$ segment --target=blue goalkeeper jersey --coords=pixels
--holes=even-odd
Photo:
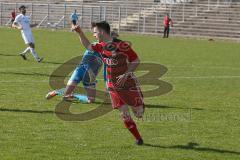
[[[73,22],[73,20],[77,21],[78,19],[79,14],[74,13],[72,14],[71,15],[71,19]]]

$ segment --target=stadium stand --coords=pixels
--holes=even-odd
[[[48,0],[43,1],[33,0],[35,1],[25,0],[19,2],[8,0],[9,1],[0,0],[0,25],[5,25],[9,22],[11,10],[15,8],[17,9],[19,5],[23,4],[27,5],[29,14],[33,23],[38,23],[40,27],[46,27],[63,28],[70,27],[70,23],[69,16],[75,8],[81,16],[79,23],[84,28],[89,29],[91,22],[95,21],[106,20],[110,23],[112,27],[116,29],[120,32],[130,32],[148,34],[162,34],[163,30],[163,18],[166,13],[169,13],[172,18],[175,26],[171,28],[171,33],[172,35],[221,37],[230,38],[240,38],[240,2],[236,0],[140,0],[127,0],[110,1],[108,0],[104,1],[82,0],[69,1],[55,0],[52,1]]]

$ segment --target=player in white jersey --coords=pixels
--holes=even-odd
[[[43,58],[39,58],[37,54],[34,49],[35,47],[34,40],[32,34],[31,27],[34,27],[38,24],[30,24],[30,21],[29,16],[26,16],[26,7],[23,5],[19,7],[19,11],[22,13],[18,15],[17,16],[14,21],[12,25],[13,28],[17,28],[17,29],[21,30],[22,37],[24,41],[27,46],[27,47],[20,55],[24,60],[28,59],[26,57],[27,52],[31,52],[34,58],[37,62],[41,62]]]

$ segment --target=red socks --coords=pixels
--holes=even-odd
[[[141,137],[139,133],[136,125],[134,121],[130,118],[131,119],[125,120],[124,121],[125,127],[128,129],[135,138],[137,140],[141,139]]]

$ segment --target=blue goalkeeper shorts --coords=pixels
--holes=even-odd
[[[95,86],[96,82],[96,77],[102,65],[101,55],[96,52],[93,52],[89,50],[86,50],[79,65],[76,68],[72,74],[70,80],[69,78],[68,84],[70,84],[73,82],[77,83],[77,84],[81,81],[82,81],[84,86]]]
[[[73,72],[68,82],[68,84],[72,83],[73,82],[77,83],[77,84],[81,82],[82,80],[83,85],[86,86],[95,86],[96,84],[96,73],[94,73],[89,69],[87,65],[81,64],[76,67],[76,68]]]

